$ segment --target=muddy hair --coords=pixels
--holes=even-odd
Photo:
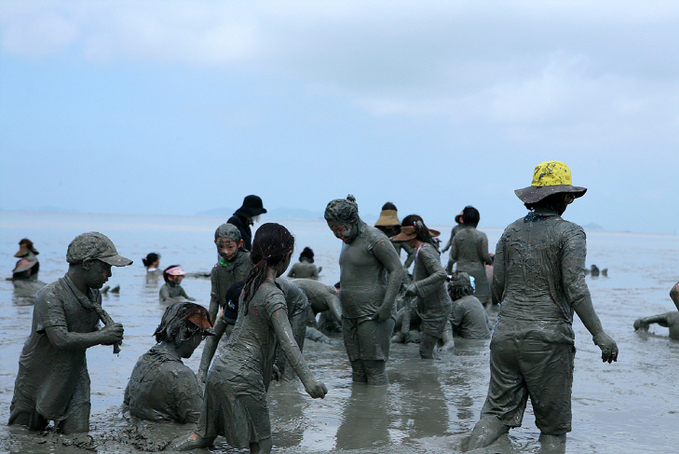
[[[247,315],[250,300],[256,291],[266,279],[268,269],[276,267],[283,262],[292,251],[294,247],[294,236],[283,226],[276,223],[265,223],[256,231],[253,241],[250,259],[254,266],[245,280],[245,284],[243,290],[243,300],[246,304],[245,311]]]
[[[358,212],[358,208],[355,197],[352,195],[348,195],[346,199],[335,199],[328,203],[324,215],[327,222],[335,222],[341,225],[353,225],[359,220]]]
[[[454,285],[452,279],[447,286],[448,293],[452,300],[455,301],[465,296],[472,295],[474,294],[474,289],[471,283],[463,285]]]
[[[166,308],[160,323],[154,333],[156,342],[160,343],[164,341],[178,345],[183,341],[188,339],[197,332],[203,332],[202,328],[189,320],[192,317],[197,314],[201,317],[210,320],[209,312],[201,305],[186,301],[188,302],[177,302],[172,304]]]
[[[550,209],[557,212],[560,216],[565,211],[568,205],[565,199],[565,197],[568,193],[561,192],[559,193],[552,194],[536,202],[530,203],[524,203],[525,207],[531,211],[541,207]]]
[[[148,268],[148,267],[156,261],[160,259],[160,254],[154,253],[153,252],[148,254],[145,258],[142,258],[143,265]]]
[[[171,265],[164,269],[163,273],[164,282],[169,283],[169,276],[167,273],[168,270],[175,267],[179,267],[180,265],[178,264],[174,264],[176,265]]]
[[[435,239],[430,235],[429,230],[420,216],[415,214],[412,214],[405,217],[402,221],[402,226],[415,226],[416,238],[421,241],[432,245],[436,248],[438,245]]]
[[[391,202],[387,202],[382,206],[382,210],[390,210],[397,211],[397,209],[395,205]]]
[[[462,218],[464,226],[477,227],[480,220],[480,215],[478,210],[472,206],[466,206],[463,210],[462,214]]]
[[[299,259],[300,263],[304,257],[305,258],[307,259],[309,263],[313,263],[314,261],[314,253],[312,249],[308,247],[305,247],[300,255]]]

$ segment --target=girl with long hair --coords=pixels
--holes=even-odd
[[[255,234],[250,257],[254,265],[245,282],[240,299],[237,323],[224,351],[214,363],[207,376],[203,406],[197,427],[188,439],[179,440],[174,448],[181,451],[210,446],[218,435],[224,435],[228,444],[236,448],[250,448],[250,453],[267,454],[272,449],[271,428],[266,395],[272,373],[276,347],[279,342],[290,363],[304,385],[309,395],[314,398],[323,398],[327,392],[326,386],[314,377],[305,362],[298,346],[295,342],[287,314],[287,307],[284,294],[273,282],[288,268],[294,245],[294,238],[284,226],[274,223],[262,224]]]

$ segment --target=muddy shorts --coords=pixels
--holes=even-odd
[[[482,410],[482,416],[495,415],[508,427],[520,427],[528,398],[530,397],[537,426],[544,435],[560,435],[571,431],[571,397],[575,351],[574,345],[559,343],[550,343],[535,339],[525,339],[518,340],[509,336],[496,336],[491,343],[490,378],[488,396]]]
[[[375,360],[388,361],[390,341],[395,322],[393,318],[383,322],[379,322],[366,318],[342,318],[342,330],[346,349],[350,361],[365,360]]]

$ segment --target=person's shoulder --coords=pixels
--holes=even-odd
[[[49,283],[39,290],[36,296],[36,304],[40,302],[44,304],[48,299],[51,300],[55,298],[60,298],[64,296],[68,287],[65,281],[65,278],[62,277],[56,281]]]

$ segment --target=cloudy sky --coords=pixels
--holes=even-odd
[[[512,190],[530,185],[534,165],[546,160],[562,160],[572,168],[574,184],[588,187],[587,195],[570,206],[564,217],[584,225],[597,224],[607,230],[678,234],[679,212],[675,203],[679,189],[679,2],[571,1],[271,1],[1,1],[0,8],[0,210],[73,210],[78,212],[191,215],[215,208],[237,208],[246,194],[259,194],[267,209],[296,208],[322,213],[329,200],[355,194],[362,214],[378,214],[384,201],[395,202],[401,216],[417,212],[431,225],[452,224],[454,215],[469,203],[481,210],[481,227],[503,227],[526,211]]]

